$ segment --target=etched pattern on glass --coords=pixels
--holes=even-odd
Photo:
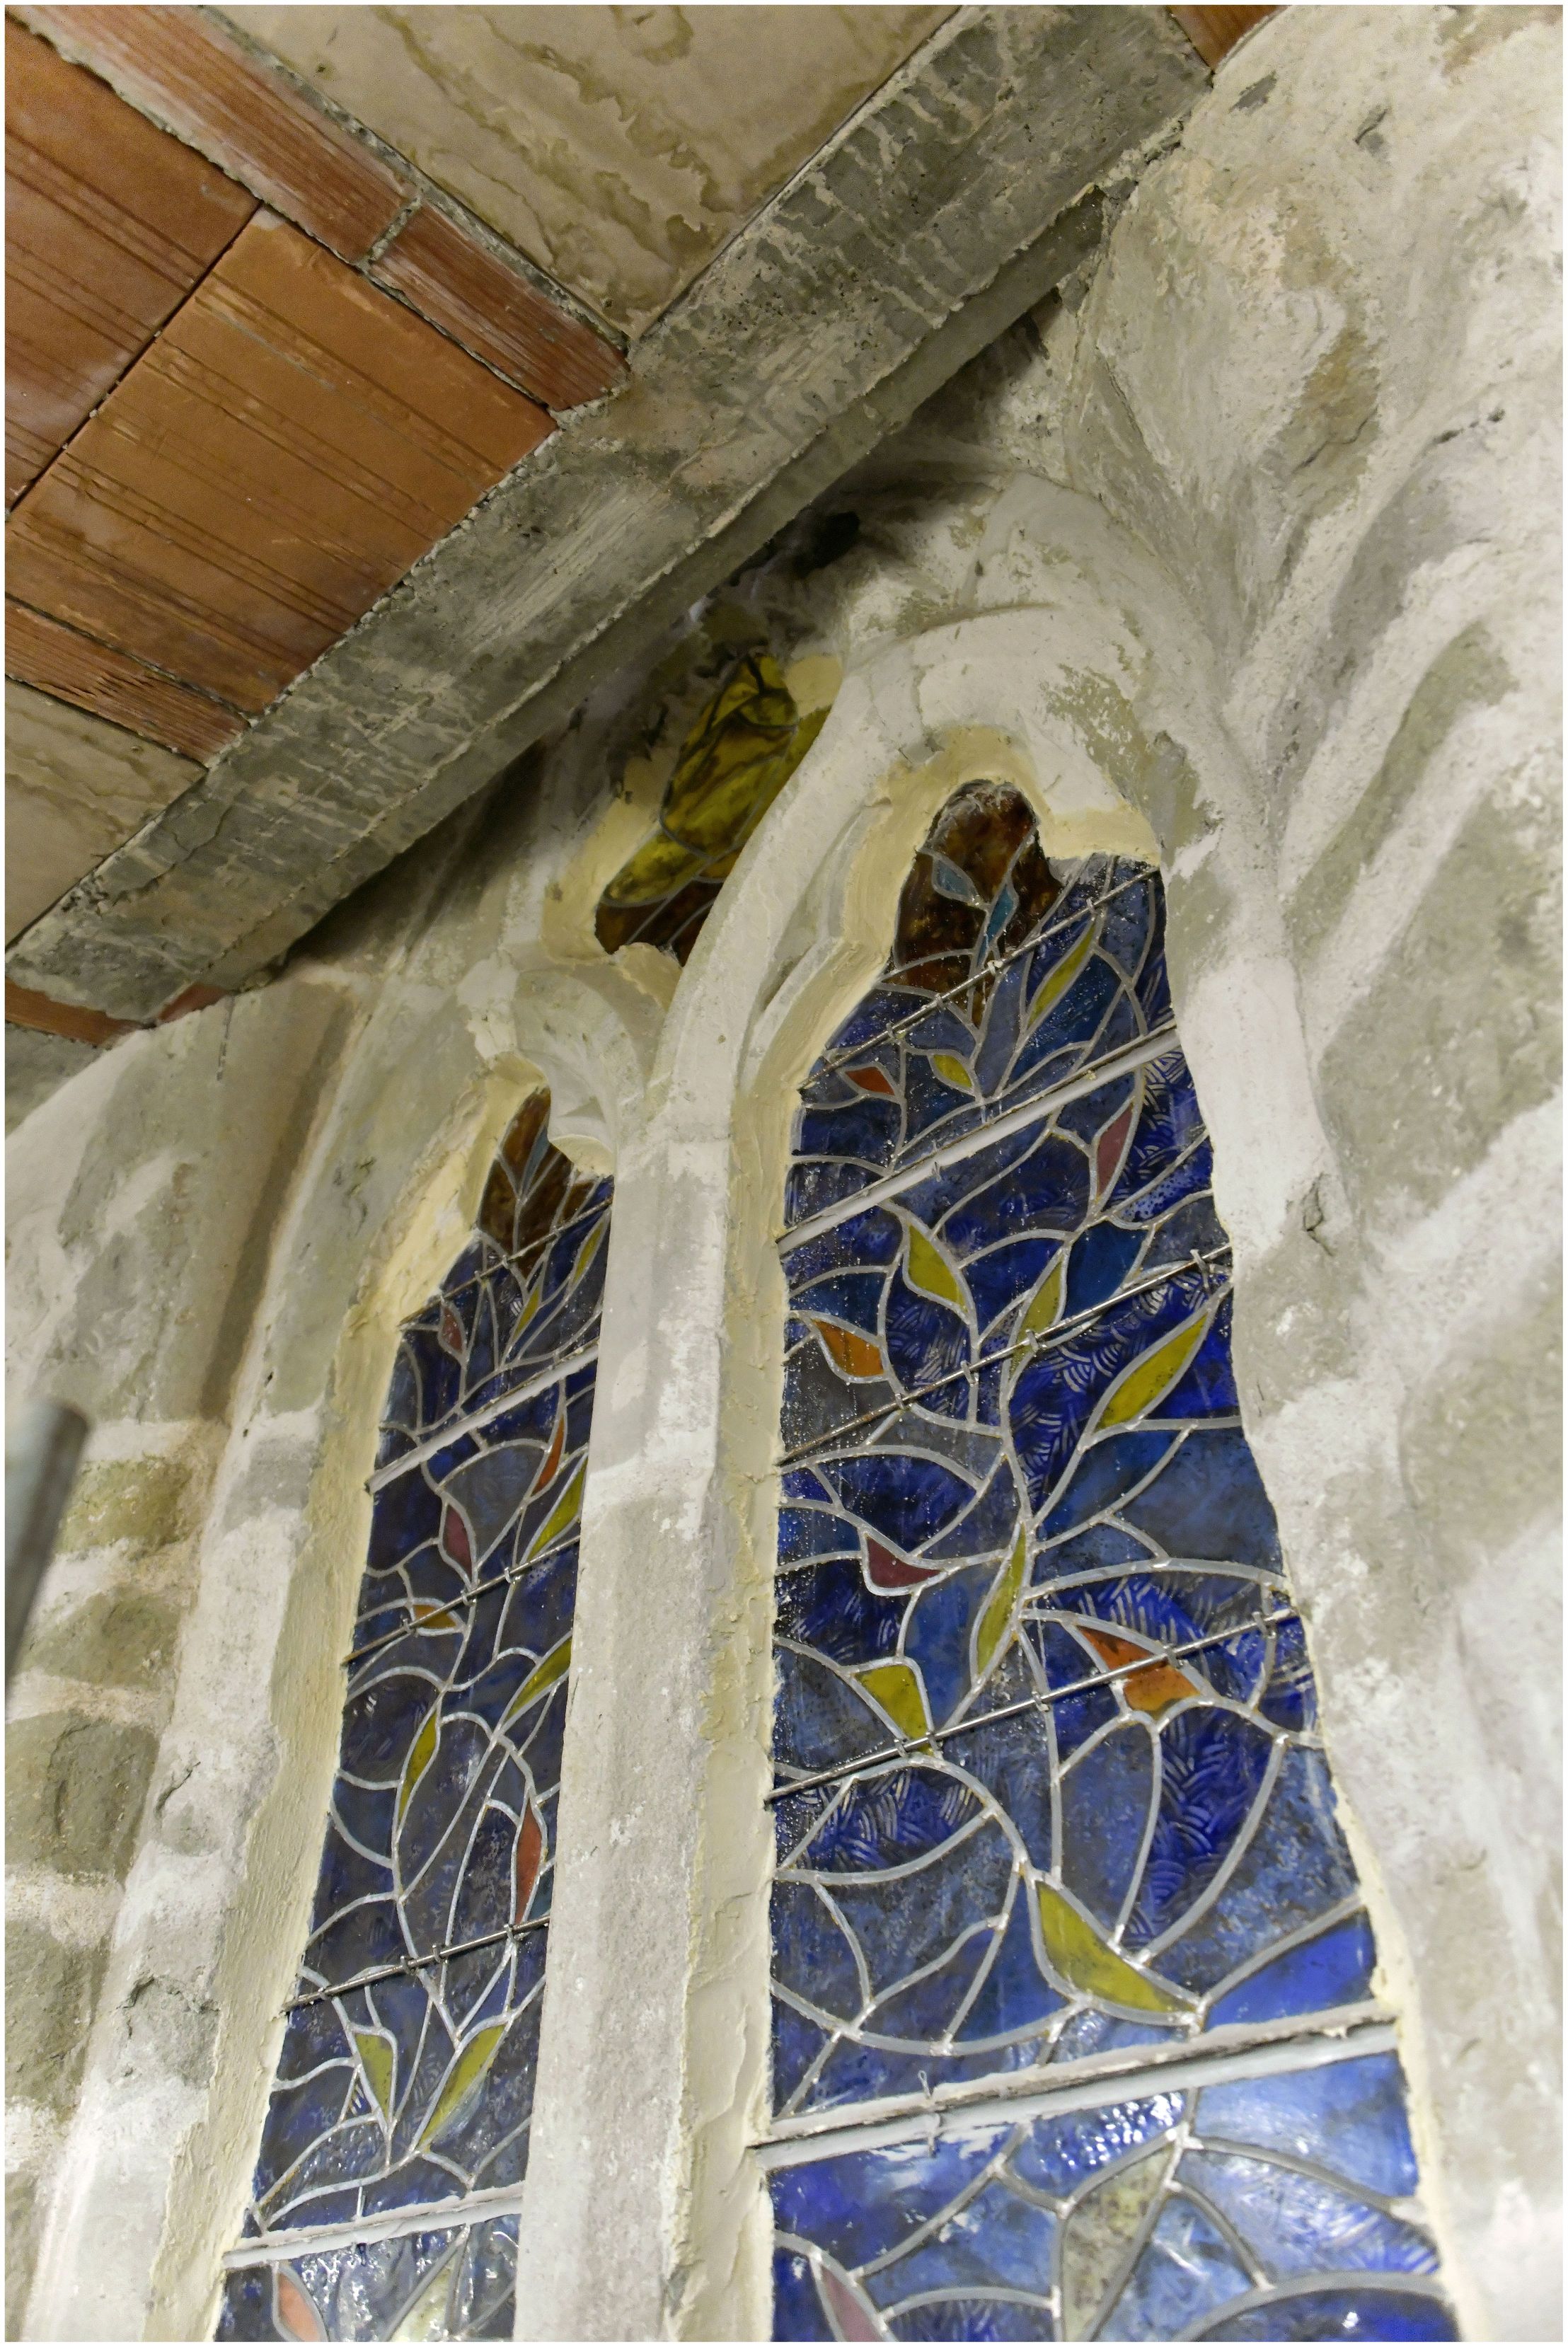
[[[352,1641],[340,1754],[312,1924],[267,2115],[244,2232],[254,2239],[332,2228],[331,2243],[245,2266],[232,2256],[220,2338],[487,2337],[510,2335],[517,2219],[482,2198],[466,2224],[461,2203],[519,2186],[526,2165],[555,1850],[555,1816],[610,1184],[579,1176],[547,1140],[548,1095],[538,1094],[517,1116],[491,1168],[472,1243],[402,1337],[373,1476],[370,1548]],[[354,2239],[355,2227],[397,2222],[393,2239]]]
[[[1380,2027],[1383,2045],[1389,2023],[1371,1995],[1375,1951],[1322,1752],[1310,1670],[1271,1511],[1241,1429],[1230,1356],[1230,1252],[1212,1199],[1210,1147],[1171,1017],[1158,874],[1123,860],[1048,864],[1025,801],[1008,787],[977,784],[950,801],[914,864],[885,976],[835,1034],[802,1092],[781,1243],[789,1290],[776,1623],[774,2161],[833,2128],[835,2156],[774,2175],[789,2254],[779,2298],[784,2336],[941,2337],[1173,2336],[1202,2310],[1167,2278],[1132,2332],[1072,2330],[1086,2302],[1062,2280],[1100,2198],[1053,2188],[1036,2206],[1011,2178],[1013,2129],[980,2131],[995,2227],[953,2214],[956,2151],[837,2152],[845,2129],[984,2097],[1206,2052]],[[1291,2204],[1295,2263],[1233,2248],[1235,2337],[1341,2336],[1267,2327],[1286,2276],[1374,2266],[1430,2273],[1430,2246],[1405,2214],[1352,2257],[1308,2193]],[[914,2244],[841,2255],[811,2211],[853,2210],[864,2158],[905,2206],[948,2211]],[[1151,2228],[1195,2225],[1190,2098],[1173,2071]],[[1398,2065],[1383,2057],[1376,2126],[1408,2149]],[[883,2257],[927,2279],[890,2299],[861,2271]],[[1210,2199],[1285,2189],[1252,2162]],[[1381,2297],[1343,2335],[1447,2336],[1450,2331],[1370,2332]],[[1412,2321],[1450,2321],[1426,2284]],[[1132,2284],[1132,2233],[1113,2298]]]

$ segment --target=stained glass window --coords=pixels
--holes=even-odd
[[[374,1467],[370,1547],[351,1645],[341,1748],[311,1930],[265,2123],[242,2243],[229,2260],[220,2339],[510,2338],[519,2188],[526,2164],[555,1848],[555,1811],[611,1184],[579,1174],[548,1140],[548,1095],[539,1092],[518,1114],[490,1169],[471,1244],[402,1336]]]
[[[605,889],[596,914],[596,937],[609,953],[630,943],[647,943],[671,953],[684,966],[708,913],[747,838],[814,742],[828,712],[823,708],[802,713],[772,655],[752,651],[737,660],[696,720],[681,748],[654,829]]]
[[[1307,1652],[1272,1514],[1240,1424],[1230,1357],[1230,1252],[1212,1199],[1210,1146],[1171,1015],[1158,874],[1130,860],[1049,861],[1019,794],[980,783],[950,800],[913,864],[884,976],[837,1030],[802,1092],[781,1243],[789,1291],[776,1631],[774,2123],[764,2149],[777,2219],[776,2335],[791,2339],[1449,2338],[1455,2335],[1421,2219],[1391,2020],[1371,1996],[1374,1945],[1325,1762]]]

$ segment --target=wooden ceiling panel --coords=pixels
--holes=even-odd
[[[551,429],[548,416],[424,322],[290,227],[263,213],[248,225],[194,295],[19,507],[9,532],[10,589],[26,602],[247,712],[260,712]]]
[[[403,293],[420,311],[497,370],[555,410],[567,410],[616,389],[626,376],[626,364],[613,346],[537,291],[528,280],[427,202],[416,210],[370,268],[375,279]]]
[[[8,19],[5,28],[7,368],[6,373],[7,504],[28,486],[130,364],[256,210],[255,200],[201,157],[123,105],[103,84]]]
[[[246,721],[235,711],[130,657],[8,599],[5,617],[5,661],[6,675],[81,709],[90,711],[137,734],[205,763],[237,738]]]
[[[360,260],[392,223],[413,190],[402,178],[277,73],[264,70],[197,6],[88,5],[20,8],[20,16],[159,118],[345,259]]]

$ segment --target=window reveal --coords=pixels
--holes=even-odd
[[[781,1246],[790,1292],[776,1621],[774,2127],[764,2147],[777,2220],[776,2334],[783,2338],[1454,2337],[1413,2195],[1417,2181],[1390,2018],[1370,1995],[1375,1949],[1326,1771],[1304,1639],[1267,1501],[1241,1429],[1230,1359],[1230,1253],[1211,1197],[1211,1153],[1170,1011],[1159,876],[1126,860],[1050,866],[1019,794],[979,783],[949,800],[913,865],[884,978],[841,1026],[802,1091]]]
[[[489,1172],[473,1238],[436,1293],[404,1331],[379,1437],[369,1553],[350,1650],[341,1751],[309,1940],[272,2091],[241,2244],[230,2254],[220,2339],[510,2338],[519,2187],[526,2165],[555,1849],[555,1811],[611,1184],[580,1176],[548,1141],[548,1094],[539,1092],[514,1119]]]

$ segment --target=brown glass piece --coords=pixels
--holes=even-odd
[[[543,1088],[528,1097],[503,1137],[483,1192],[477,1226],[509,1256],[534,1246],[583,1210],[595,1186],[592,1178],[578,1174],[563,1153],[547,1146],[527,1187],[521,1186],[530,1157],[548,1125],[550,1094]]]
[[[989,951],[999,955],[1024,939],[1060,893],[1039,846],[1034,815],[1025,798],[1010,785],[978,781],[946,804],[915,859],[902,894],[887,977],[917,992],[942,993],[960,987],[968,976],[997,893],[1009,876],[1019,898],[1017,908],[991,942]],[[938,861],[951,865],[969,881],[981,903],[965,901],[938,887]],[[991,982],[982,979],[967,1006],[972,1018],[980,1018]]]

